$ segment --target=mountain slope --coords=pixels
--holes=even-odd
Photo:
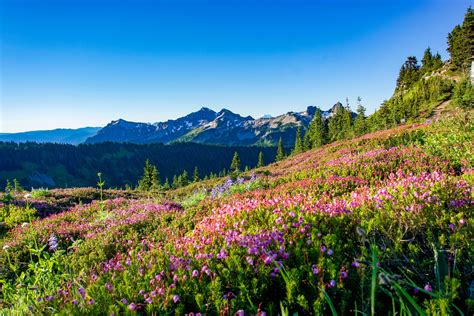
[[[95,135],[101,128],[99,127],[83,127],[85,128],[71,129],[62,129],[46,130],[32,131],[16,133],[0,133],[0,141],[9,142],[9,141],[16,142],[41,142],[39,143],[48,142],[55,143],[76,144],[83,143],[86,139]]]
[[[164,122],[150,123],[138,123],[121,120],[113,121],[102,129],[95,135],[87,139],[86,143],[96,143],[108,141],[117,142],[127,142],[143,144],[160,142],[164,143],[183,142],[193,142],[205,144],[224,145],[275,145],[281,136],[285,146],[292,146],[294,142],[297,128],[301,126],[304,131],[316,112],[316,107],[310,105],[304,112],[290,112],[274,117],[263,117],[256,120],[250,116],[244,117],[224,108],[218,112],[205,108],[181,118]],[[343,105],[337,103],[331,109],[321,112],[325,118],[330,117],[336,108]]]

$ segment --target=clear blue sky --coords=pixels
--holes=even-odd
[[[154,122],[178,117],[205,106],[218,110],[224,107],[241,114],[257,117],[266,114],[277,115],[291,110],[300,111],[313,104],[325,109],[348,97],[352,105],[360,94],[370,113],[391,95],[400,65],[408,55],[421,56],[425,48],[429,46],[446,58],[446,35],[453,27],[461,22],[466,9],[472,2],[461,0],[415,1],[403,0],[249,1],[214,1],[196,0],[152,1],[130,0],[126,1],[74,0],[53,1],[0,0],[0,132],[8,132],[65,127],[102,126],[114,119],[121,118],[134,121]]]

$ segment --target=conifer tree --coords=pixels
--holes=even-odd
[[[357,100],[358,104],[357,111],[357,116],[355,120],[354,121],[354,132],[356,136],[359,136],[364,134],[367,130],[366,125],[365,108],[361,103],[361,99],[359,96]]]
[[[259,153],[257,167],[263,167],[265,165],[264,160],[263,152],[261,150]]]
[[[307,132],[305,136],[305,148],[307,149],[316,148],[320,147],[326,143],[326,136],[325,125],[321,113],[321,111],[318,107],[311,122]]]
[[[295,143],[294,148],[292,154],[297,154],[302,152],[303,150],[303,146],[301,133],[301,129],[299,126],[297,129]]]
[[[150,170],[151,174],[150,178],[151,180],[150,190],[158,190],[160,186],[159,173],[156,167],[157,166],[152,166]]]
[[[455,69],[459,69],[467,73],[473,60],[474,56],[474,13],[471,7],[468,8],[463,21],[462,25],[457,25],[453,30],[448,36],[448,51],[451,57],[451,61]]]
[[[198,182],[200,179],[199,171],[197,166],[196,165],[194,170],[193,177],[193,182]]]
[[[153,168],[149,162],[148,158],[145,162],[144,170],[142,178],[139,180],[138,184],[138,188],[139,190],[148,191],[151,189],[153,182],[152,176],[153,172]]]
[[[329,120],[328,127],[328,136],[330,142],[335,141],[343,138],[344,113],[345,112],[344,108],[341,103],[337,103],[334,108],[332,115]]]
[[[344,139],[351,138],[352,136],[352,111],[349,105],[348,105],[343,109],[342,114],[341,126],[342,130],[342,135],[340,135],[339,139]]]
[[[15,193],[18,193],[24,191],[24,190],[21,185],[19,181],[15,178],[13,181],[13,184]]]
[[[285,153],[284,151],[282,138],[280,137],[278,144],[276,156],[276,160],[277,162],[283,160],[285,157]]]
[[[163,189],[165,190],[169,190],[170,188],[169,180],[168,177],[166,177],[163,185]]]
[[[181,187],[186,185],[189,184],[189,176],[187,171],[185,170],[183,170],[183,172],[178,178],[178,182]]]
[[[474,107],[474,87],[471,83],[469,79],[466,77],[456,84],[453,94],[453,101],[454,105],[466,110],[473,109]]]
[[[428,73],[432,71],[433,67],[434,60],[434,56],[432,55],[430,47],[428,47],[425,51],[421,63],[422,61],[422,65],[420,69],[421,73]]]
[[[173,189],[174,187],[174,189],[179,187],[179,184],[177,175],[175,175],[173,176],[172,185],[171,185]]]
[[[230,171],[234,173],[238,173],[240,172],[241,162],[238,154],[236,150],[234,153],[234,154],[230,167]]]

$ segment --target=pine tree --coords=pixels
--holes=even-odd
[[[18,193],[24,191],[24,190],[21,185],[19,181],[15,178],[13,181],[13,184],[15,193]]]
[[[311,133],[307,140],[311,142],[310,145],[309,143],[310,148],[318,148],[325,144],[327,135],[326,134],[326,130],[322,115],[320,109],[318,108],[315,113],[312,121],[310,124]]]
[[[409,56],[405,62],[400,69],[399,76],[397,80],[397,86],[396,91],[407,89],[413,85],[419,78],[420,74],[418,62],[416,56]]]
[[[238,173],[240,172],[241,162],[238,154],[236,150],[234,153],[234,154],[230,167],[230,171],[234,173]]]
[[[460,25],[456,25],[452,31],[452,32],[448,34],[448,47],[447,49],[450,54],[452,64],[453,64],[454,68],[461,69],[463,62],[463,33],[462,29]]]
[[[171,185],[173,189],[174,187],[174,189],[179,187],[180,183],[179,183],[177,175],[174,175],[173,177],[172,183]]]
[[[277,162],[283,160],[285,157],[285,153],[284,151],[282,138],[280,137],[278,144],[276,156],[276,160]]]
[[[178,177],[178,182],[181,187],[185,186],[189,184],[189,175],[187,171],[185,170],[183,170],[183,173],[179,176]]]
[[[199,171],[197,166],[196,165],[194,170],[193,177],[193,182],[198,182],[200,179]]]
[[[264,160],[263,152],[261,150],[259,153],[257,167],[263,167],[265,165]]]
[[[165,190],[169,190],[170,188],[170,186],[168,177],[166,177],[162,188]]]
[[[343,108],[341,125],[342,129],[342,134],[339,139],[344,139],[351,138],[352,136],[352,111],[349,105],[347,105],[344,109]]]
[[[151,181],[150,190],[157,190],[160,188],[160,184],[159,173],[156,167],[157,166],[152,166],[150,170],[151,175],[150,178]]]
[[[455,105],[463,109],[468,110],[474,108],[474,87],[471,83],[469,79],[466,77],[456,84],[453,94],[453,101]]]
[[[365,108],[361,103],[361,99],[359,96],[357,99],[358,104],[357,111],[357,116],[354,122],[354,132],[356,136],[364,135],[363,134],[367,132],[366,124],[366,120],[365,113],[366,109]]]
[[[430,47],[428,47],[425,51],[421,63],[422,61],[422,65],[420,69],[421,73],[427,73],[431,72],[433,68],[434,56],[432,55]]]
[[[151,189],[153,183],[152,178],[153,169],[148,159],[145,162],[144,170],[142,178],[139,180],[138,184],[138,188],[139,190],[148,191]]]
[[[301,128],[299,127],[298,126],[297,130],[295,142],[294,148],[292,154],[297,154],[302,152],[303,150],[302,138],[301,133]]]
[[[448,49],[447,49],[450,54],[452,63],[455,69],[459,69],[467,72],[474,57],[474,13],[472,8],[468,8],[463,21],[462,25],[457,25],[453,30],[448,36]]]
[[[7,179],[6,183],[5,192],[7,193],[11,193],[14,189],[14,188],[11,183],[10,180]]]
[[[466,65],[466,70],[470,68],[472,60],[474,62],[474,12],[470,6],[466,12],[462,26],[464,46],[463,57],[464,55],[464,65]]]

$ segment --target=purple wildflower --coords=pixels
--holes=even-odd
[[[52,234],[51,234],[48,240],[49,250],[53,251],[57,249],[58,247],[58,242],[57,238],[54,233]]]
[[[173,298],[172,297],[174,303],[177,303],[180,299],[181,298],[177,295],[174,295]]]

